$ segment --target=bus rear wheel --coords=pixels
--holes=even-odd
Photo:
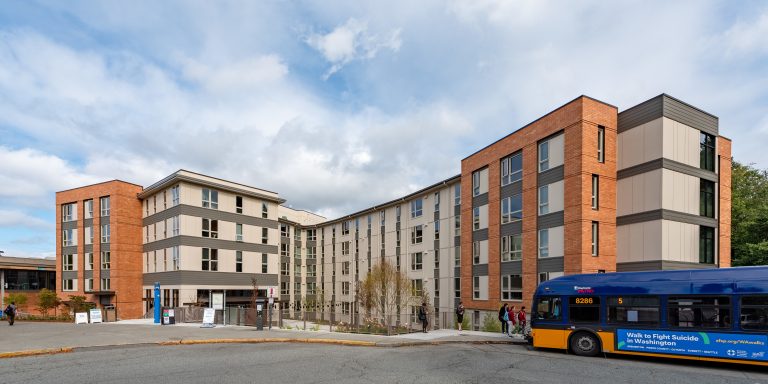
[[[571,337],[570,342],[570,348],[575,355],[586,356],[594,356],[598,354],[600,349],[598,340],[593,334],[585,332],[578,332]]]

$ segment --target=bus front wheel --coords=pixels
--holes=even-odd
[[[590,333],[584,332],[578,332],[571,337],[570,342],[570,348],[576,355],[585,356],[594,356],[598,354],[600,349],[598,340],[596,336]]]

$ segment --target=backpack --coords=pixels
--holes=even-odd
[[[5,314],[9,316],[12,315],[13,311],[13,308],[9,305],[4,311]]]

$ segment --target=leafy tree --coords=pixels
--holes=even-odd
[[[61,302],[55,292],[50,290],[46,288],[40,290],[38,297],[38,308],[43,315],[47,317],[49,309],[53,309],[59,306]]]
[[[8,304],[13,303],[11,302],[15,303],[17,307],[19,307],[23,306],[27,303],[28,299],[27,295],[23,293],[9,293],[6,298],[5,302]]]
[[[495,332],[493,333],[501,332],[501,324],[496,316],[492,313],[489,312],[485,314],[483,321],[483,325],[482,330],[486,332]]]
[[[759,265],[768,265],[768,170],[758,169],[751,165],[745,165],[734,161],[732,168],[732,213],[731,217],[732,249],[732,262],[734,266]]]
[[[79,312],[83,312],[95,307],[94,303],[86,302],[86,297],[77,295],[69,295],[70,300],[67,304],[71,309],[75,313]]]
[[[410,281],[403,271],[398,271],[396,266],[383,259],[381,262],[373,266],[365,279],[358,284],[359,288],[357,292],[360,305],[367,311],[375,311],[383,317],[388,333],[391,328],[398,307],[406,307],[410,303],[414,303],[422,298],[420,297],[414,297]]]

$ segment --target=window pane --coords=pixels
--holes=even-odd
[[[533,315],[536,319],[541,320],[562,320],[562,310],[561,299],[558,297],[542,297],[537,300],[535,307],[535,312]]]
[[[573,322],[599,322],[600,307],[599,309],[600,302],[600,298],[591,296],[577,296],[569,298],[569,306],[570,320]]]

